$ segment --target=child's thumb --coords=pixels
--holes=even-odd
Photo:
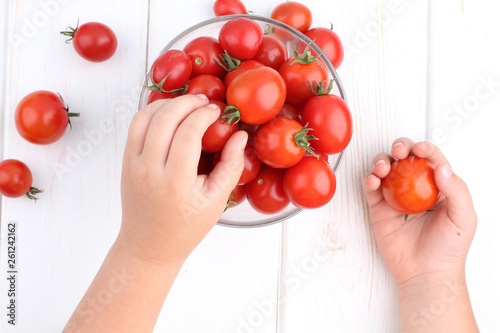
[[[475,228],[476,217],[471,196],[466,183],[454,173],[448,163],[440,163],[435,170],[435,178],[436,184],[441,193],[446,199],[448,210],[448,215],[450,218],[459,228],[464,229]]]

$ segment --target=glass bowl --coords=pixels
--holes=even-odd
[[[312,41],[307,36],[295,29],[279,21],[264,17],[247,14],[243,15],[235,15],[223,16],[210,19],[195,25],[184,31],[167,44],[163,49],[160,54],[172,49],[182,50],[192,40],[199,37],[206,36],[217,38],[220,30],[225,23],[231,20],[242,17],[250,19],[254,21],[260,25],[264,31],[269,31],[284,43],[288,52],[289,57],[293,55],[293,49],[298,46],[302,49]],[[229,208],[222,216],[218,222],[218,225],[230,227],[246,228],[266,226],[284,221],[298,214],[303,210],[296,207],[291,204],[281,212],[273,215],[266,215],[257,213],[249,204],[247,199],[244,202],[233,208]],[[335,69],[326,56],[322,54],[319,59],[321,65],[326,67],[330,78],[335,82],[332,93],[337,95],[346,100],[345,92],[340,79]],[[150,91],[145,88],[146,84],[150,84],[149,77],[150,75],[149,70],[145,78],[138,105],[138,111],[147,105],[147,101]],[[329,162],[333,169],[337,176],[344,158],[345,150],[340,153],[329,157]],[[314,43],[311,47],[318,55],[322,52]]]

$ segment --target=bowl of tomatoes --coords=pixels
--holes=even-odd
[[[346,149],[352,136],[352,120],[341,81],[332,63],[322,50],[306,35],[282,22],[265,17],[247,14],[216,17],[190,27],[167,44],[146,74],[138,105],[138,110],[159,99],[174,98],[183,94],[204,94],[221,109],[221,118],[210,126],[203,138],[198,174],[208,174],[220,159],[220,153],[229,137],[240,129],[249,133],[249,142],[245,150],[245,168],[238,184],[228,199],[228,207],[218,222],[219,225],[234,227],[257,227],[269,225],[289,219],[305,209],[321,207],[331,201],[336,189],[336,177],[339,173]]]

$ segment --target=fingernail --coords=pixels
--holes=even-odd
[[[198,94],[197,96],[202,99],[207,100],[208,100],[207,96],[203,94]]]
[[[394,144],[392,148],[394,148],[400,145],[404,145],[403,144],[402,142],[398,142]]]
[[[385,164],[385,161],[383,160],[378,160],[375,164],[375,166],[382,164]]]
[[[213,104],[210,104],[206,106],[209,108],[214,109],[218,109],[219,107],[217,105]]]
[[[242,140],[242,149],[245,149],[248,141],[248,135],[245,135],[243,139]]]
[[[442,169],[442,174],[445,179],[450,179],[453,173],[449,165],[447,164],[445,164]]]

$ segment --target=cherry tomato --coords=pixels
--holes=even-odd
[[[300,123],[301,121],[301,116],[299,112],[295,108],[290,105],[286,104],[285,103],[277,116],[292,119]]]
[[[79,55],[88,61],[97,62],[102,62],[112,57],[117,48],[117,38],[113,31],[106,25],[96,22],[89,22],[75,28],[68,27],[68,30],[60,33],[71,38],[67,42],[73,41],[74,48]]]
[[[217,17],[226,15],[245,14],[247,14],[247,10],[245,6],[241,1],[237,0],[216,0],[214,4],[213,9],[214,13]]]
[[[261,162],[256,155],[253,148],[249,145],[245,148],[244,155],[244,169],[240,178],[237,185],[245,185],[252,181],[256,177],[260,170],[261,166]],[[213,164],[216,165],[220,161],[221,155],[219,152],[214,155]]]
[[[307,52],[301,57],[294,57],[290,58],[283,63],[279,70],[279,72],[285,81],[287,89],[287,94],[286,103],[289,104],[300,111],[308,100],[315,96],[309,84],[315,82],[328,81],[328,73],[325,67],[317,61],[312,60],[312,59]],[[313,91],[317,92],[315,87]]]
[[[153,64],[151,69],[150,78],[152,82],[152,86],[149,87],[150,90],[156,90],[163,92],[171,91],[182,88],[189,79],[192,71],[192,62],[189,56],[182,51],[176,50],[170,50],[160,55]]]
[[[336,187],[336,178],[334,173],[330,166],[324,161],[311,156],[305,156],[299,163],[287,170],[284,177],[283,186],[288,199],[296,206],[300,208],[311,209],[318,208],[325,205],[331,200],[335,193]]]
[[[244,122],[251,125],[263,124],[276,116],[283,106],[286,96],[286,87],[284,81],[277,71],[269,67],[257,67],[259,68],[250,69],[239,74],[230,84],[227,91],[227,101],[228,105],[235,107],[231,114],[226,113],[228,122],[240,118]]]
[[[229,197],[228,203],[227,206],[229,208],[233,208],[239,205],[245,201],[246,199],[246,187],[243,185],[237,185],[232,191]]]
[[[310,144],[307,139],[313,139],[307,135],[307,130],[303,129],[302,125],[296,121],[292,119],[281,117],[277,117],[266,123],[260,126],[255,135],[253,142],[254,149],[257,156],[263,163],[274,168],[288,168],[298,163],[303,157]]]
[[[258,51],[253,60],[259,61],[266,66],[270,67],[278,71],[284,61],[288,58],[288,54],[284,44],[280,40],[273,36],[267,36],[266,34],[263,38]]]
[[[211,75],[201,75],[193,78],[188,82],[188,87],[185,94],[203,94],[207,96],[211,100],[217,100],[224,103],[226,96],[226,88],[224,84],[220,79],[215,76]]]
[[[301,117],[301,122],[314,130],[313,133],[318,140],[311,141],[311,145],[317,152],[329,155],[338,153],[345,149],[349,143],[351,139],[353,131],[351,114],[347,105],[343,99],[334,95],[326,95],[322,96],[317,96],[308,101],[304,107]]]
[[[181,93],[177,93],[167,92],[163,93],[159,91],[155,90],[153,91],[151,91],[148,97],[147,103],[148,105],[158,100],[167,99],[171,99],[182,95],[185,93],[179,92]]]
[[[239,123],[238,121],[239,129],[239,130],[243,130],[247,132],[248,136],[248,142],[251,143],[252,143],[253,139],[254,136],[259,126],[260,125],[250,125],[240,121]]]
[[[283,181],[285,170],[272,168],[265,165],[262,165],[259,173],[255,179],[246,186],[246,190],[247,198],[251,206],[258,212],[264,214],[274,214],[279,212],[288,206],[289,201],[285,194],[283,187]]]
[[[430,209],[437,203],[439,196],[439,191],[435,182],[434,175],[434,168],[431,162],[426,159],[411,156],[405,159],[396,161],[392,163],[390,172],[382,181],[382,192],[385,199],[391,208],[399,212],[405,214],[418,214],[426,211]]]
[[[213,153],[222,151],[224,146],[228,140],[234,133],[238,131],[238,124],[231,124],[224,122],[223,123],[219,117],[215,122],[210,125],[206,131],[202,139],[202,151],[207,152]],[[226,105],[222,102],[211,99],[210,103],[215,104],[220,107],[221,113],[221,117]]]
[[[228,72],[224,80],[225,86],[228,88],[233,79],[241,73],[249,69],[260,67],[265,67],[263,66],[265,65],[260,62],[253,60],[246,60],[248,61],[243,61],[237,68]]]
[[[212,172],[214,165],[213,161],[214,157],[214,154],[210,153],[202,152],[200,158],[198,165],[198,169],[197,173],[198,175],[205,174],[203,175],[208,175]]]
[[[271,18],[282,22],[304,33],[309,29],[312,23],[312,14],[310,10],[304,5],[300,3],[291,1],[287,1],[279,5],[272,11]]]
[[[0,194],[1,194],[7,197],[14,198],[20,197],[26,195],[31,199],[38,200],[33,196],[44,191],[32,187],[32,182],[33,180],[31,172],[27,166],[21,161],[13,159],[8,159],[0,162]]]
[[[226,23],[221,29],[219,33],[219,42],[223,49],[224,49],[233,57],[243,60],[252,59],[258,51],[263,37],[263,32],[261,27],[255,22],[246,18],[237,18]]]
[[[330,29],[321,27],[308,30],[305,34],[307,36],[317,44],[320,49],[324,51],[324,53],[336,69],[339,68],[344,58],[344,49],[341,41],[339,37],[335,32]],[[311,51],[313,56],[317,54],[313,51]]]
[[[69,113],[68,108],[60,96],[49,91],[37,91],[29,94],[20,101],[15,112],[15,119],[16,127],[20,135],[29,142],[36,144],[49,144],[54,142],[61,138],[65,132],[67,127],[70,122],[69,117],[78,117],[79,113]]]
[[[213,59],[218,59],[220,54],[222,54],[224,51],[216,39],[211,37],[199,37],[194,39],[187,44],[183,50],[191,59],[192,63],[192,72],[191,77],[200,76],[198,75],[207,74],[216,76],[222,80],[227,72]]]

